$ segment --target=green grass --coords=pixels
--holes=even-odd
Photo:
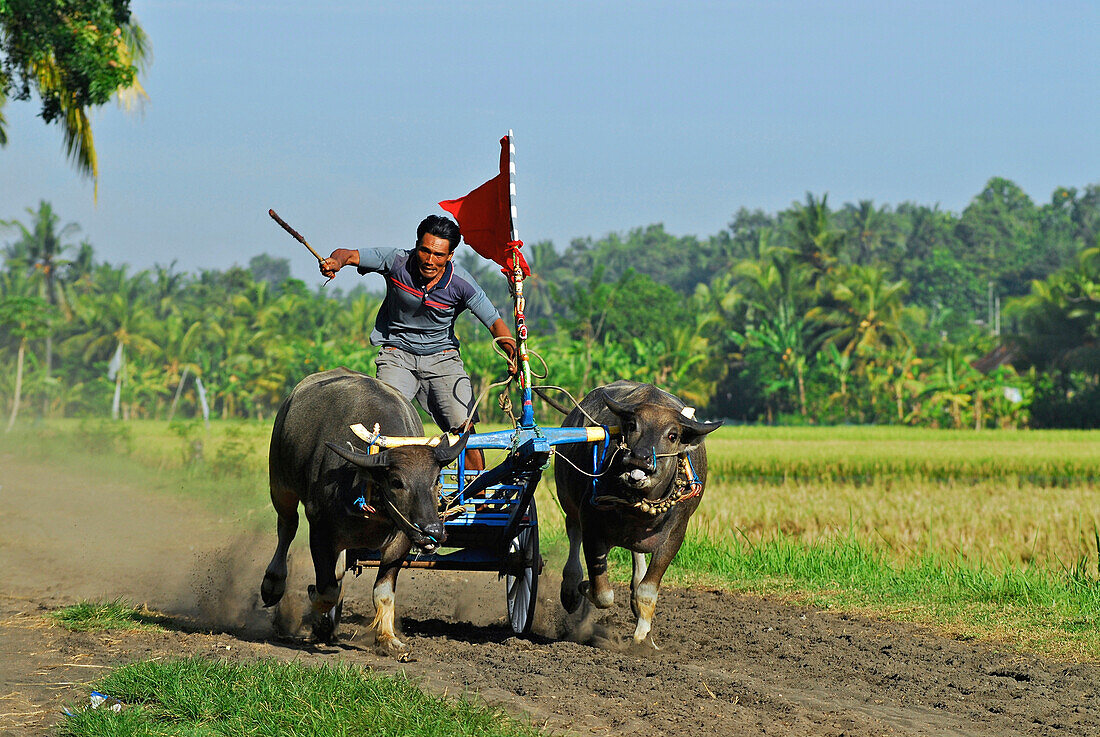
[[[805,480],[821,483],[853,482],[868,485],[892,479],[973,482],[992,479],[1012,486],[1041,485],[1065,485],[1100,482],[1100,435],[1087,431],[1006,431],[936,430],[900,427],[843,427],[811,428],[723,427],[708,437],[708,466],[712,481],[778,483]]]
[[[155,628],[163,621],[161,617],[146,609],[132,606],[121,599],[116,599],[105,603],[85,601],[50,613],[49,618],[61,626],[72,631],[126,630]]]
[[[688,536],[665,580],[687,585],[705,585],[758,594],[781,595],[799,602],[841,611],[853,611],[938,626],[956,635],[999,641],[1055,657],[1077,660],[1100,660],[1100,583],[1096,556],[1059,571],[1029,566],[995,566],[955,554],[929,553],[900,565],[893,562],[884,550],[850,534],[812,543],[782,535],[754,544],[746,539],[732,539],[723,543],[695,534]],[[623,550],[613,556],[618,578],[627,578],[630,562]]]
[[[481,735],[501,737],[539,735],[539,731],[477,701],[464,698],[450,699],[429,695],[406,677],[381,677],[345,664],[307,666],[297,662],[283,663],[268,660],[248,663],[232,663],[197,657],[169,662],[143,662],[122,667],[95,684],[95,689],[118,699],[125,705],[121,712],[81,709],[60,724],[59,734],[74,737],[106,737],[110,735],[233,735],[309,735],[319,737],[354,735],[364,737],[415,737]]]

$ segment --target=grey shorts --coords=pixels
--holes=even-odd
[[[415,399],[425,411],[429,413],[439,427],[445,431],[458,429],[465,421],[473,408],[474,398],[472,383],[466,372],[458,350],[448,349],[436,354],[421,356],[393,347],[383,346],[376,359],[377,378],[393,387],[410,400]]]

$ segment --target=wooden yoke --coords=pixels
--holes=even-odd
[[[356,423],[349,427],[355,435],[369,444],[372,448],[383,449],[411,445],[425,445],[431,447],[437,447],[441,440],[441,436],[426,437],[404,436],[384,436],[377,432],[378,427],[376,423],[374,432],[370,431],[362,423]],[[448,442],[453,445],[461,439],[460,435],[448,434]]]

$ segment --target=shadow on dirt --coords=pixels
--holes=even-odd
[[[419,619],[405,616],[401,621],[401,626],[406,635],[419,637],[460,641],[469,644],[500,644],[512,638],[519,637],[537,644],[550,644],[552,639],[536,633],[526,636],[517,635],[507,625],[475,625],[464,622],[456,622],[439,618],[431,618]]]

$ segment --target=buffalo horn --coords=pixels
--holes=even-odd
[[[456,459],[460,453],[465,449],[471,431],[467,430],[460,438],[457,442],[451,445],[449,440],[449,436],[446,432],[441,435],[439,444],[434,449],[434,456],[441,466],[446,466]]]
[[[609,396],[604,395],[604,401],[608,408],[617,416],[625,420],[634,414],[636,410],[636,405],[630,405],[616,401]]]
[[[681,415],[679,421],[683,427],[691,431],[700,435],[705,435],[717,429],[723,425],[723,421],[707,422],[701,421]]]
[[[345,460],[361,468],[382,467],[389,465],[388,453],[384,452],[373,454],[368,454],[347,446],[343,446],[330,442],[325,442],[326,446],[335,453]]]

